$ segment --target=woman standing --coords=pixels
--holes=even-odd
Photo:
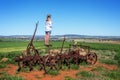
[[[51,32],[52,28],[52,26],[51,15],[47,15],[46,21],[45,24],[45,44],[46,46],[50,45],[49,42]]]

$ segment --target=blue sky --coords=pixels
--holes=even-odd
[[[37,35],[44,35],[45,33],[45,21],[47,13],[52,15],[53,28],[52,31],[52,35],[58,35],[71,34],[90,35],[112,36],[120,36],[120,0],[0,0],[0,35],[32,35],[35,27],[35,24],[38,20],[39,22],[39,26],[37,31]]]

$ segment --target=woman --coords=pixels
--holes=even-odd
[[[50,45],[49,42],[51,32],[52,28],[52,26],[51,15],[47,15],[46,21],[45,24],[46,25],[45,28],[45,44],[46,46]]]

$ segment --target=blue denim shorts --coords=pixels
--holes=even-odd
[[[49,34],[47,33],[51,34],[51,31],[45,31],[45,34]]]

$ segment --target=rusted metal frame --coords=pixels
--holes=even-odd
[[[30,55],[30,50],[31,50],[35,51],[33,52],[36,53],[36,50],[33,44],[33,41],[38,27],[39,21],[36,23],[36,25],[33,36],[32,36],[31,40],[28,45],[26,51],[27,51],[27,55]]]

